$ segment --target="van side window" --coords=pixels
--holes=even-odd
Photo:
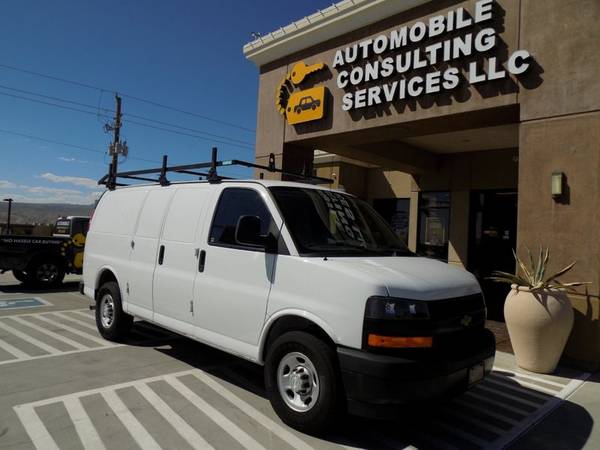
[[[266,205],[258,192],[252,189],[240,188],[228,188],[223,190],[216,209],[211,228],[209,238],[209,244],[241,247],[235,240],[235,231],[238,220],[242,216],[248,215],[261,217],[261,234],[266,234],[275,227],[272,217]]]

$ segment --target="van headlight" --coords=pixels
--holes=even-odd
[[[365,312],[365,318],[372,319],[429,319],[430,316],[427,302],[423,301],[388,297],[371,297],[367,300]]]

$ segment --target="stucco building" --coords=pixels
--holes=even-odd
[[[412,249],[474,271],[484,286],[491,317],[501,319],[506,286],[496,286],[485,280],[492,270],[515,270],[512,249],[538,248],[540,244],[551,248],[551,269],[559,269],[574,260],[579,261],[568,278],[592,283],[571,298],[576,311],[575,326],[565,356],[589,367],[600,363],[600,72],[600,2],[596,0],[435,0],[345,0],[244,45],[244,53],[260,71],[256,152],[256,162],[266,164],[270,153],[274,153],[278,166],[290,171],[313,171],[332,180],[333,184],[370,201],[387,219]]]

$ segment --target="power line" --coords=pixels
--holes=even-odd
[[[165,109],[199,118],[204,120],[239,129],[251,133],[255,133],[255,130],[253,129],[204,115],[194,112],[188,111],[143,98],[123,93],[120,94],[123,96],[131,99]],[[103,92],[104,91],[113,91],[112,89],[108,89],[77,81],[38,72],[25,69],[5,64],[0,64],[0,67],[3,68],[53,80]]]
[[[106,155],[106,151],[101,150],[74,144],[67,143],[33,135],[4,129],[0,129],[0,132],[3,133],[17,136],[37,140],[43,142],[54,144],[77,149],[85,151],[90,152]],[[129,157],[129,159],[133,159],[151,163],[156,164],[160,161],[136,157]]]
[[[156,127],[129,120],[125,120],[130,123],[185,136],[198,138],[206,141],[219,143],[242,148],[252,150],[253,148],[251,143],[203,131],[153,119],[133,114],[123,114],[123,115],[154,123],[192,132],[219,139],[221,140],[211,139],[194,134],[180,132],[160,127]],[[97,117],[97,112],[88,111],[80,109],[36,99],[21,96],[4,92],[0,92],[0,94],[14,98],[34,102],[95,116]],[[57,101],[94,109],[98,109],[96,106],[52,96],[45,95],[30,91],[9,87],[4,85],[0,85],[1,88],[49,99]],[[100,108],[106,113],[114,113],[114,111],[106,108]],[[224,139],[231,142],[222,141]]]

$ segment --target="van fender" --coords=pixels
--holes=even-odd
[[[321,328],[332,340],[336,345],[339,341],[339,339],[329,324],[314,314],[305,310],[288,308],[290,309],[286,309],[280,310],[272,314],[265,322],[262,329],[259,340],[258,347],[259,352],[258,357],[260,364],[264,364],[264,352],[267,338],[273,324],[279,319],[286,316],[296,316],[310,321]]]
[[[100,287],[99,284],[100,280],[103,274],[107,271],[111,272],[116,279],[120,290],[121,296],[121,301],[124,309],[126,313],[127,311],[126,301],[123,291],[123,287],[120,279],[114,267],[110,265],[105,265],[100,267],[97,271],[97,275],[94,284],[94,295]]]

